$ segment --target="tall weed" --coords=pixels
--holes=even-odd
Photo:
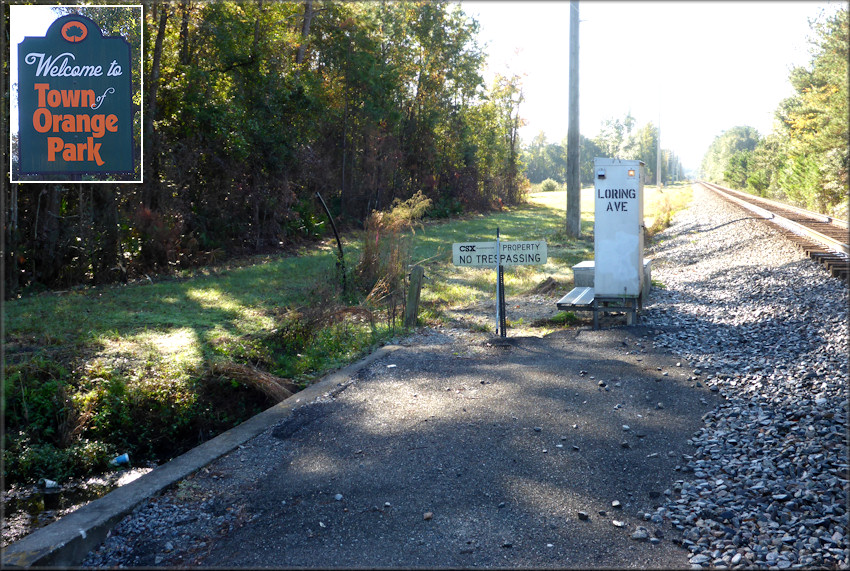
[[[388,321],[395,325],[396,316],[403,312],[404,297],[407,269],[410,262],[410,238],[413,234],[414,226],[423,216],[431,205],[431,200],[425,197],[420,191],[406,201],[396,199],[391,210],[386,212],[373,211],[366,221],[366,228],[364,233],[360,260],[355,270],[357,283],[361,292],[366,294],[366,302],[368,306],[385,310]]]
[[[651,226],[646,230],[649,238],[653,237],[661,232],[670,226],[674,212],[669,195],[665,194],[661,199],[655,218]]]

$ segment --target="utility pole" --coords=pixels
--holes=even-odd
[[[579,5],[578,1],[570,1],[570,8],[569,73],[569,120],[567,140],[567,192],[566,225],[567,236],[578,238],[581,232],[580,221],[581,210],[580,203],[580,162],[579,101]]]
[[[661,116],[659,111],[658,127],[657,140],[657,153],[656,176],[656,182],[658,190],[662,190],[662,173],[661,169],[662,163],[661,132]]]

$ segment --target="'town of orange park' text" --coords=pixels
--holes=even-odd
[[[55,114],[49,109],[58,107],[91,109],[95,106],[96,98],[94,90],[51,90],[48,83],[35,83],[34,88],[38,95],[38,107],[33,115],[33,128],[40,133],[84,133],[89,132],[93,135],[87,138],[86,143],[66,143],[62,137],[50,135],[47,139],[48,162],[56,161],[57,154],[61,152],[62,159],[67,162],[92,161],[101,167],[104,163],[100,156],[101,143],[95,143],[94,139],[103,137],[107,131],[114,133],[118,132],[118,117],[114,114],[100,114],[76,113]]]

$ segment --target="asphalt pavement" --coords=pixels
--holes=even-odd
[[[505,567],[688,568],[688,552],[676,543],[675,529],[648,521],[644,517],[665,502],[692,448],[687,441],[702,425],[701,416],[722,401],[700,383],[700,374],[676,358],[652,349],[653,330],[637,326],[599,330],[564,330],[548,336],[471,341],[434,333],[352,368],[317,397],[301,400],[267,429],[202,468],[148,504],[148,511],[157,503],[195,514],[175,524],[162,517],[166,532],[133,532],[132,518],[143,515],[139,509],[123,523],[126,564],[232,567],[404,567]]]

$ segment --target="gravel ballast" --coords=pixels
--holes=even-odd
[[[777,231],[695,186],[695,206],[676,215],[674,223],[651,249],[655,287],[636,327],[602,331],[559,332],[545,338],[508,340],[505,346],[486,345],[486,336],[458,330],[420,331],[390,358],[375,362],[333,393],[295,411],[290,418],[137,509],[114,528],[110,537],[81,564],[85,566],[213,566],[568,567],[812,567],[848,567],[847,395],[848,357],[847,287],[801,254]],[[551,350],[575,353],[575,362],[536,360]],[[494,477],[510,462],[507,478]]]
[[[727,399],[725,403],[705,416],[705,427],[692,437],[695,450],[672,489],[676,501],[654,512],[652,519],[669,521],[684,534],[683,543],[693,554],[690,563],[702,566],[848,567],[848,479],[847,427],[848,405],[848,287],[803,255],[768,224],[745,218],[749,215],[695,186],[695,202],[703,206],[678,214],[664,241],[655,246],[654,275],[667,289],[653,291],[652,304],[643,315],[643,323],[659,328],[654,345],[690,360],[701,372],[706,385]]]

